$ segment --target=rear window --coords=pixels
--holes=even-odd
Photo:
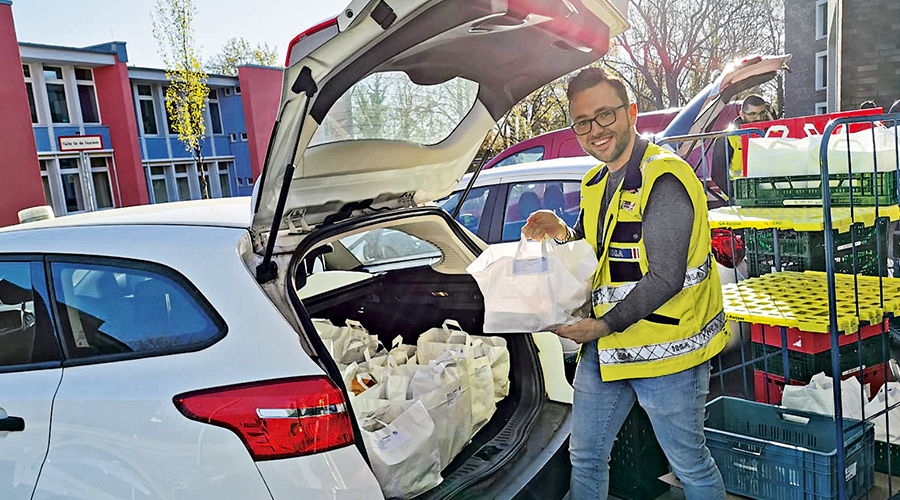
[[[426,145],[436,144],[447,138],[460,123],[473,107],[478,93],[478,84],[462,78],[457,78],[434,85],[420,85],[412,82],[404,72],[381,72],[370,75],[357,83],[335,102],[311,140],[310,147],[331,142],[372,139],[404,141]]]
[[[51,269],[56,305],[62,328],[63,337],[71,358],[87,358],[106,355],[123,354],[145,355],[152,352],[197,349],[217,341],[225,332],[225,325],[195,289],[176,273],[161,267],[138,263],[121,265],[67,262],[52,262]]]

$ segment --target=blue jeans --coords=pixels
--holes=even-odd
[[[703,430],[706,397],[708,393],[710,370],[708,362],[675,374],[657,377],[603,382],[600,377],[597,343],[593,341],[584,345],[582,355],[577,366],[574,387],[573,425],[569,447],[572,469],[569,499],[574,500],[605,500],[608,494],[609,480],[609,459],[615,438],[636,400],[649,416],[655,435],[675,474],[682,482],[687,500],[724,500],[726,496],[722,478],[706,445]]]

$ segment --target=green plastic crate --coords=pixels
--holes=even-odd
[[[840,347],[840,366],[842,372],[859,368],[859,345],[862,349],[862,362],[865,368],[884,363],[890,356],[890,350],[882,351],[882,335],[877,335],[858,342],[854,342]],[[825,372],[827,376],[832,376],[831,350],[827,350],[816,354],[809,354],[788,349],[788,367],[790,374],[789,379],[808,382],[815,373]],[[780,353],[775,356],[768,358],[768,373],[783,377],[783,360],[780,347],[765,345],[765,354]],[[762,357],[764,353],[763,344],[751,341],[751,354],[754,359]],[[765,371],[765,362],[761,359],[753,364],[756,370]]]
[[[648,416],[644,410],[636,403],[629,414],[619,432],[611,452],[609,493],[624,500],[647,500],[656,498],[668,491],[669,486],[656,478],[669,472],[669,464],[657,441]]]
[[[847,499],[854,500],[863,496],[874,486],[874,425],[870,422],[859,424],[857,420],[844,419],[844,440],[845,462],[844,471],[837,468],[837,442],[833,417],[727,397],[719,397],[706,405],[707,413],[704,430],[708,447],[722,475],[726,490],[730,493],[760,500],[839,500],[839,481],[843,481]]]
[[[856,247],[856,273],[864,275],[875,276],[879,274],[878,232],[880,232],[881,254],[881,274],[887,277],[888,241],[887,229],[888,225],[886,219],[880,219],[875,225],[866,227],[858,225],[850,231],[842,233],[834,231],[834,259],[836,272],[854,275],[853,248]],[[778,230],[779,254],[781,258],[781,271],[825,271],[825,239],[823,231],[808,232],[789,230]],[[772,271],[775,266],[773,233],[771,229],[760,230],[746,229],[744,235],[748,276],[757,277]]]
[[[755,177],[735,179],[735,204],[748,207],[817,206],[822,205],[821,177],[817,175]],[[852,189],[854,205],[859,206],[880,204],[887,205],[898,204],[897,177],[895,172],[873,172],[852,174],[829,174],[832,206],[850,206]]]
[[[887,474],[889,473],[888,466],[888,454],[890,457],[890,469],[893,476],[900,476],[900,445],[894,444],[889,444],[885,442],[876,440],[875,443],[875,470]]]

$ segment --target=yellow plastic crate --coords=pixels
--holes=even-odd
[[[723,286],[724,311],[729,320],[794,328],[809,332],[829,333],[829,318],[826,273],[808,271],[804,272],[777,272]],[[900,313],[900,278],[881,278],[881,287],[877,277],[836,274],[836,289],[838,330],[848,334],[854,333],[859,329],[861,321],[873,324],[881,322],[886,314]],[[883,290],[883,308],[882,303],[880,286]],[[857,296],[859,312],[857,317]]]
[[[796,231],[824,231],[824,215],[822,207],[743,207],[735,206],[714,209],[709,211],[709,220],[711,228],[792,229]],[[848,231],[853,223],[861,223],[865,226],[872,226],[876,218],[876,207],[867,206],[863,207],[854,207],[852,221],[850,207],[832,207],[832,227],[842,233]],[[900,219],[900,205],[878,207],[878,216],[894,221]]]

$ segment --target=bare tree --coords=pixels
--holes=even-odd
[[[783,0],[629,0],[629,17],[632,27],[615,40],[603,65],[622,78],[635,96],[641,111],[681,106],[713,79],[715,74],[735,58],[755,53],[780,52],[783,38]]]

